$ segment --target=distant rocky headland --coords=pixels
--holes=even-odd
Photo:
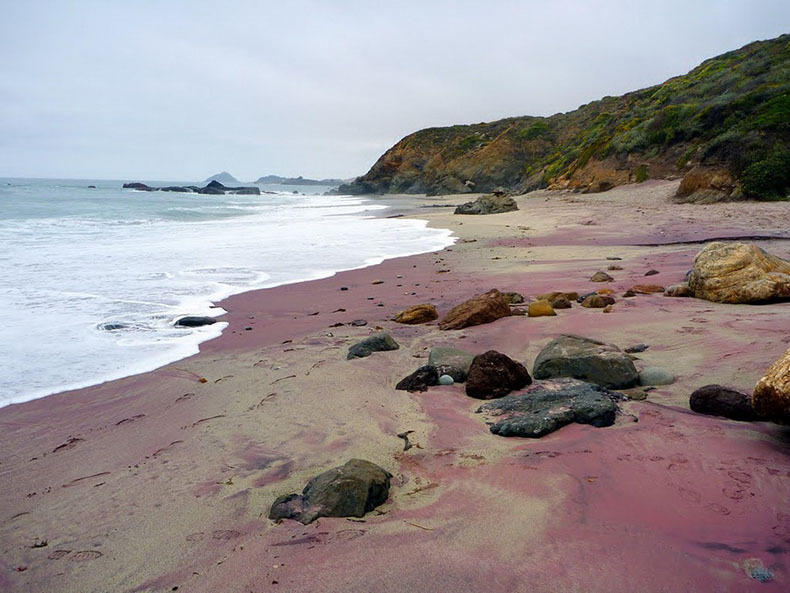
[[[236,187],[227,187],[218,181],[213,180],[203,187],[193,186],[178,186],[152,187],[140,182],[123,183],[123,188],[149,192],[156,191],[186,193],[192,193],[214,195],[236,194],[241,195],[258,195],[262,193],[260,189],[254,186],[246,187],[242,186]]]
[[[705,61],[685,75],[674,77],[661,84],[617,97],[605,97],[570,112],[544,117],[514,117],[488,123],[424,129],[406,137],[389,149],[366,174],[339,188],[338,194],[414,193],[440,194],[489,192],[500,186],[518,193],[543,188],[598,192],[620,185],[654,179],[683,178],[675,199],[700,202],[743,199],[787,199],[790,179],[790,34],[766,41],[759,41]]]
[[[299,185],[320,186],[338,186],[344,183],[344,180],[338,179],[322,179],[318,180],[305,178],[301,176],[294,178],[283,177],[275,175],[269,175],[258,178],[255,183],[261,184]]]

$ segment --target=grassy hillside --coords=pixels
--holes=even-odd
[[[350,193],[445,193],[489,191],[499,185],[517,191],[541,187],[574,188],[584,191],[602,191],[616,185],[649,179],[680,177],[693,170],[693,180],[685,184],[687,193],[711,192],[721,197],[771,199],[787,196],[790,179],[790,34],[772,40],[756,42],[706,61],[687,74],[646,89],[589,103],[571,112],[545,117],[516,117],[488,123],[425,129],[405,137],[382,156],[367,174],[340,189]]]

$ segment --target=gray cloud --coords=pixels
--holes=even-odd
[[[174,0],[29,2],[1,0],[5,30],[0,41],[0,175],[198,180],[223,168],[246,180],[265,174],[350,177],[365,172],[382,152],[406,134],[424,127],[485,121],[516,115],[545,115],[572,109],[591,100],[648,86],[685,72],[708,57],[790,30],[790,4],[784,1],[665,1],[658,3],[615,1],[365,1],[227,1]]]

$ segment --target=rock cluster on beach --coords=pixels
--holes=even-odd
[[[123,183],[123,189],[131,189],[150,192],[157,191],[183,193],[192,193],[210,195],[223,195],[227,194],[246,195],[261,195],[260,188],[255,186],[239,187],[227,187],[218,181],[212,180],[205,187],[191,186],[178,186],[152,187],[140,182]]]
[[[471,202],[467,202],[457,207],[454,212],[455,214],[476,215],[496,214],[518,210],[517,202],[511,197],[506,195],[502,192],[496,192],[490,195],[484,195]]]

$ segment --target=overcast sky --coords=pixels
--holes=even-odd
[[[455,0],[216,1],[186,0],[0,0],[0,176],[24,176],[159,180],[199,180],[224,169],[245,181],[267,174],[346,178],[365,173],[384,150],[411,132],[426,127],[486,121],[517,115],[550,115],[608,95],[619,95],[686,72],[703,60],[758,39],[768,39],[790,30],[790,0],[707,1]]]

